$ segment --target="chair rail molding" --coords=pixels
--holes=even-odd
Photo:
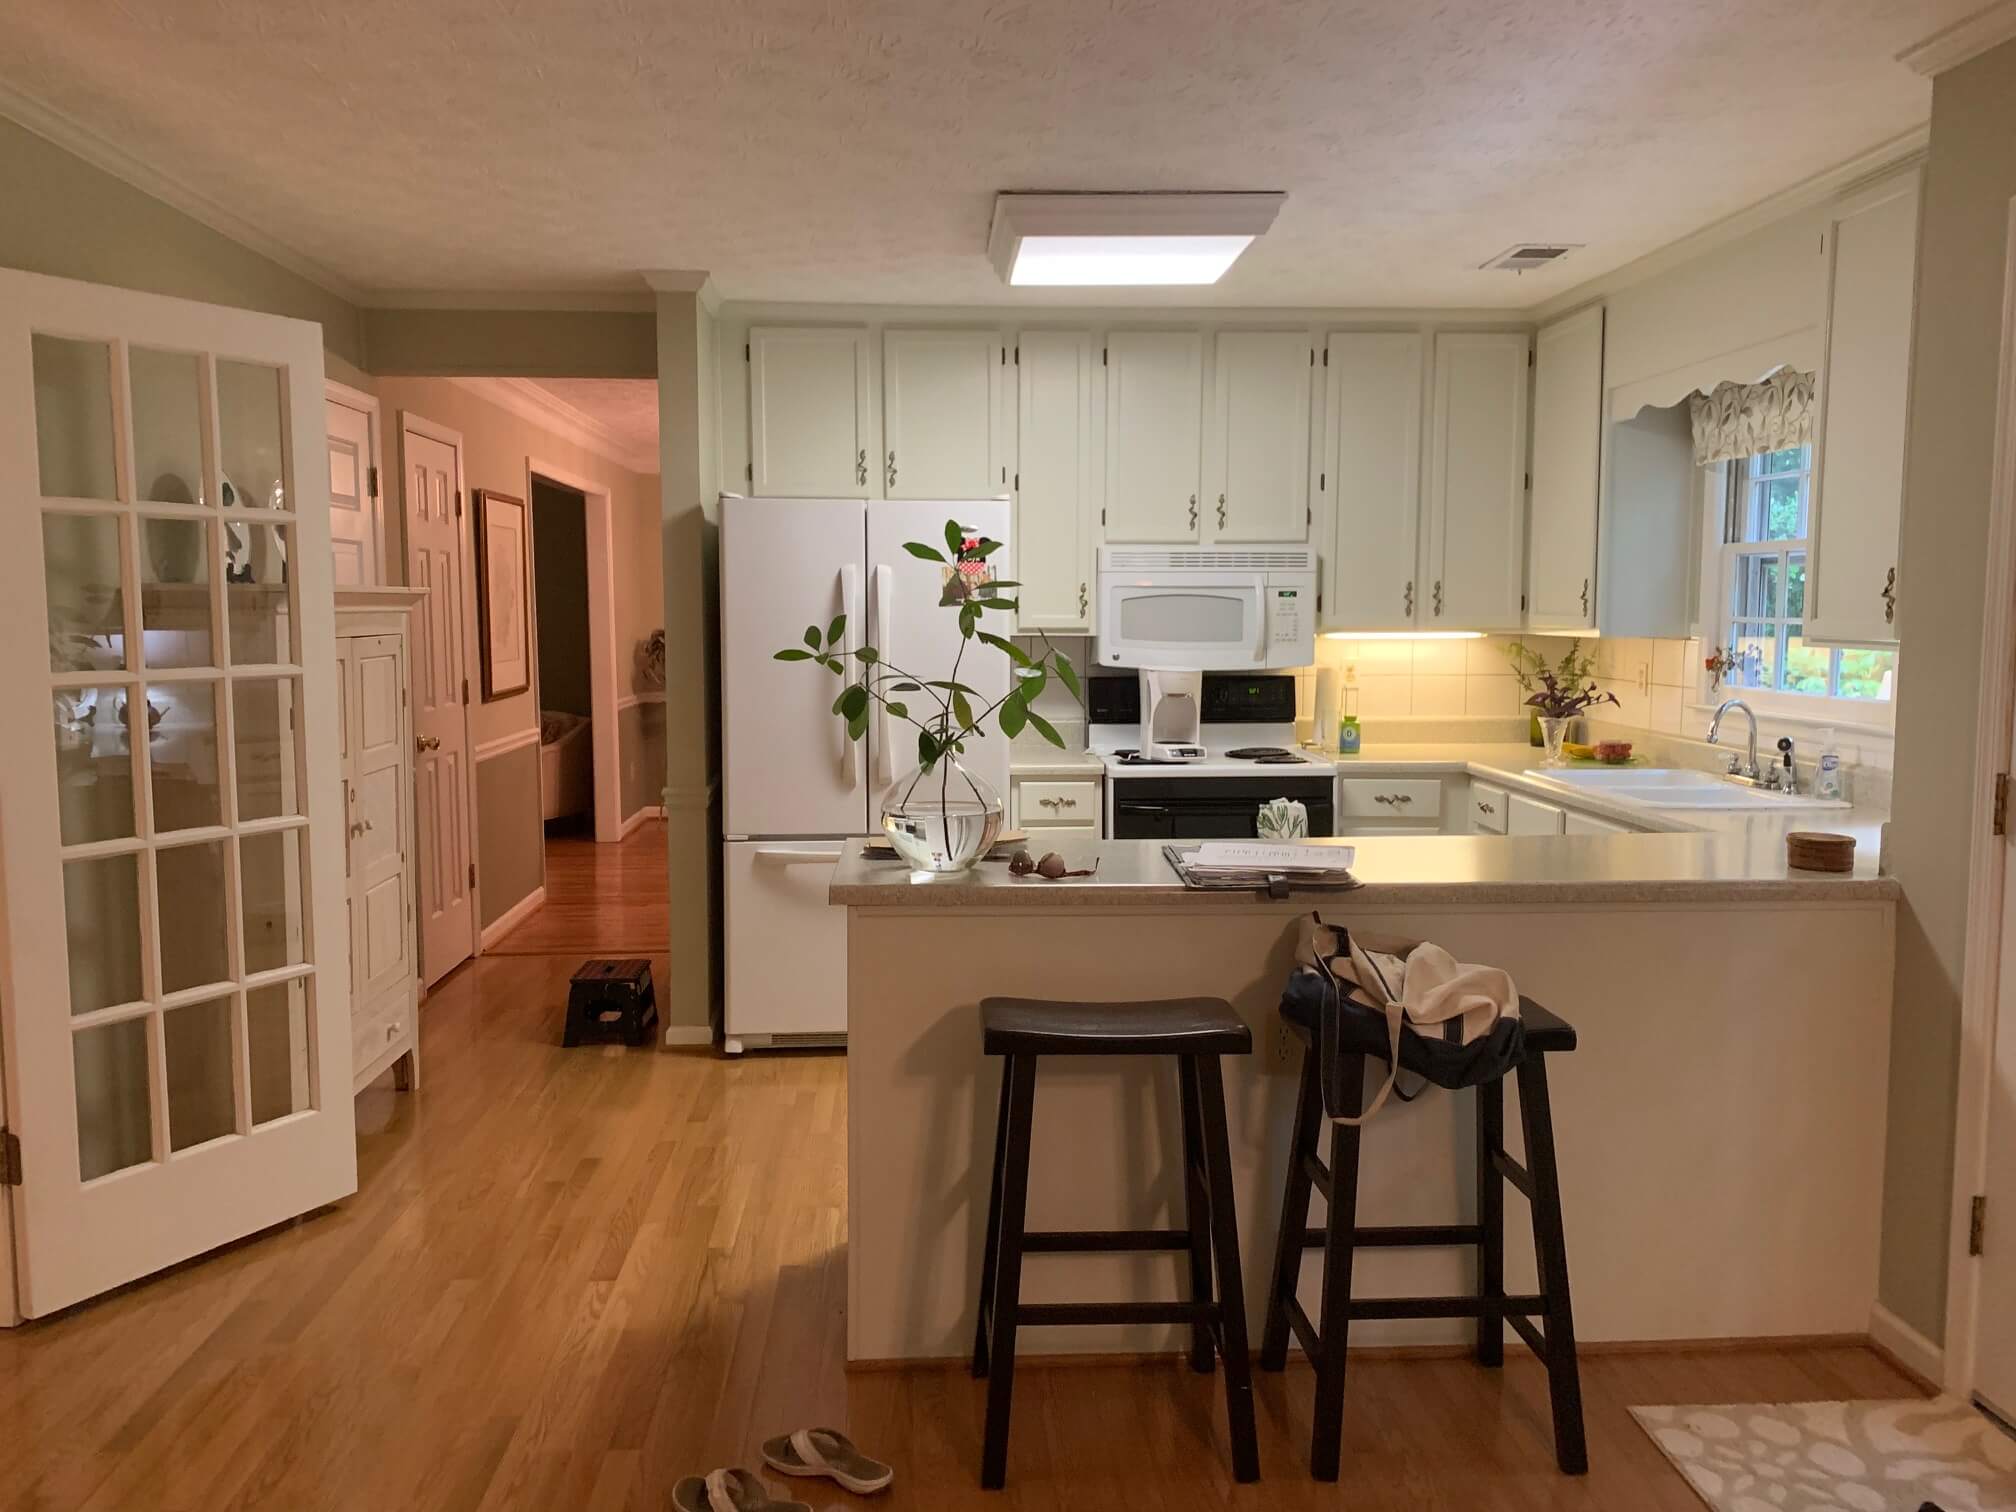
[[[1997,1],[1947,26],[1899,52],[1896,59],[1921,76],[1933,77],[1965,62],[2016,36],[2016,0]]]

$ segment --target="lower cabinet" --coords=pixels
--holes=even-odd
[[[1508,791],[1482,782],[1472,782],[1469,792],[1470,829],[1473,833],[1502,835],[1507,833],[1509,802]]]
[[[1508,795],[1506,834],[1514,836],[1553,835],[1565,833],[1566,812],[1562,807],[1522,794]]]
[[[1439,778],[1350,778],[1340,778],[1337,787],[1337,831],[1342,834],[1361,832],[1439,834],[1442,830],[1443,786]]]
[[[1027,831],[1030,851],[1037,854],[1066,839],[1098,839],[1103,832],[1102,797],[1103,782],[1097,779],[1011,778],[1009,828]]]
[[[1581,812],[1570,810],[1565,813],[1563,832],[1570,835],[1587,834],[1612,834],[1635,833],[1630,826]]]

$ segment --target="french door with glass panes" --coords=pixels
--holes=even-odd
[[[40,1316],[344,1196],[356,1189],[331,581],[320,328],[308,323],[0,270],[0,681],[10,713],[0,729],[0,1041],[6,1120],[21,1154],[12,1207],[15,1286],[22,1314]]]

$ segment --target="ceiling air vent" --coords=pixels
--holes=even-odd
[[[1582,244],[1557,243],[1515,245],[1482,265],[1485,270],[1511,271],[1517,273],[1548,267],[1580,248]]]

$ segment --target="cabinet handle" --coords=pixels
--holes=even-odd
[[[1374,802],[1389,806],[1400,806],[1411,805],[1412,796],[1408,794],[1382,794],[1374,794]]]
[[[1217,504],[1217,521],[1218,527],[1221,531],[1226,527],[1227,519],[1227,503],[1225,494],[1221,493],[1218,497]]]
[[[866,454],[865,447],[857,452],[856,473],[857,485],[865,487],[867,476]]]
[[[1081,621],[1089,615],[1089,599],[1088,584],[1081,581],[1078,592],[1079,608],[1079,614]]]
[[[1896,570],[1894,566],[1887,571],[1885,584],[1880,595],[1884,604],[1884,616],[1886,624],[1893,624],[1895,620],[1896,600],[1895,586],[1896,582]]]
[[[1404,614],[1407,619],[1412,620],[1415,610],[1415,586],[1413,580],[1408,580],[1405,586],[1404,595]]]
[[[891,490],[895,488],[898,475],[895,450],[891,450],[888,454],[886,469],[887,488]]]
[[[1434,583],[1432,592],[1433,602],[1433,612],[1436,617],[1440,617],[1443,612],[1443,591],[1442,580],[1437,579]]]
[[[1590,579],[1585,577],[1581,592],[1581,604],[1583,615],[1587,617],[1590,610]]]
[[[1076,798],[1062,797],[1045,797],[1038,800],[1040,806],[1053,809],[1076,808]]]
[[[1477,805],[1478,811],[1483,814],[1490,815],[1496,812],[1495,806],[1491,803],[1480,800]]]
[[[1189,498],[1189,527],[1194,532],[1197,526],[1199,516],[1197,496],[1193,493]]]

